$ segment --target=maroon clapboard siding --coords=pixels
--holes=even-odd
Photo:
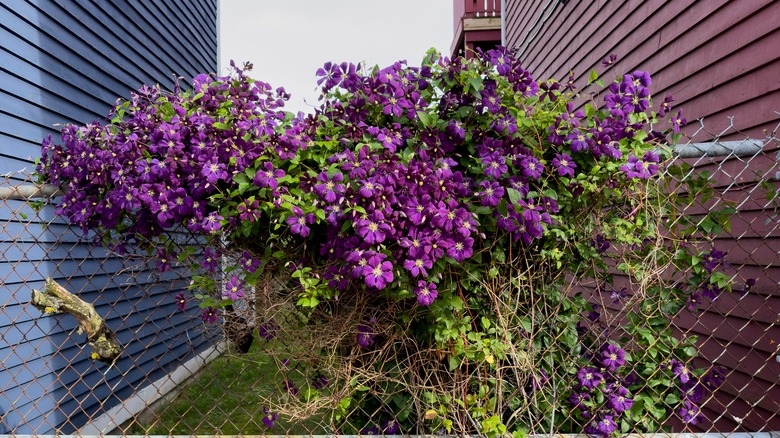
[[[639,69],[651,72],[656,100],[671,94],[689,122],[683,133],[697,142],[718,138],[735,140],[747,137],[763,139],[780,125],[780,26],[780,0],[611,0],[571,1],[504,0],[505,45],[516,49],[525,67],[538,79],[566,79],[572,71],[578,88],[585,95],[598,90],[586,88],[590,71],[595,69],[608,82],[619,75]],[[739,272],[738,280],[758,279],[751,292],[726,294],[695,314],[686,312],[674,319],[679,331],[699,336],[702,354],[708,360],[701,366],[718,365],[730,370],[725,384],[703,410],[708,420],[701,429],[724,431],[780,431],[780,364],[775,359],[780,341],[780,216],[765,199],[766,190],[754,187],[758,174],[776,189],[780,183],[771,177],[780,170],[776,143],[746,165],[743,159],[710,160],[700,168],[710,170],[719,197],[736,202],[740,206],[731,221],[731,234],[715,239],[715,248],[727,251],[731,272]],[[614,53],[619,60],[607,70],[600,62]],[[691,213],[704,213],[703,207],[689,209]]]
[[[653,77],[653,91],[656,96],[674,95],[689,122],[704,118],[705,130],[699,130],[700,124],[691,122],[685,133],[701,141],[715,136],[730,127],[729,117],[733,117],[732,138],[740,134],[762,139],[780,123],[780,77],[780,2],[771,0],[663,0],[595,1],[543,2],[523,0],[507,0],[505,8],[506,45],[518,49],[525,66],[538,78],[565,78],[573,70],[578,85],[582,90],[592,69],[603,72],[601,61],[614,52],[619,60],[604,77],[608,80],[616,75],[639,69],[650,71]]]

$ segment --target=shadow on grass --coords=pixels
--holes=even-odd
[[[269,429],[262,423],[266,414],[263,399],[279,393],[278,377],[280,372],[278,364],[263,350],[267,347],[255,342],[247,354],[237,354],[233,348],[204,367],[181,391],[173,400],[140,417],[122,432],[126,434],[167,435],[193,435],[284,434],[326,434],[327,418],[315,417],[293,424],[282,417],[278,418],[273,428]]]

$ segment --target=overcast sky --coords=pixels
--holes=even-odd
[[[291,111],[312,112],[311,104],[317,104],[315,71],[327,61],[362,63],[384,66],[405,58],[411,65],[418,65],[427,50],[433,46],[443,53],[448,53],[453,37],[453,4],[452,0],[233,0],[220,0],[220,51],[221,73],[225,74],[232,58],[240,65],[247,60],[254,64],[252,77],[270,83],[274,88],[282,86],[293,95],[286,108]]]

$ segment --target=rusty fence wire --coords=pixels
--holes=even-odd
[[[184,299],[192,274],[184,265],[171,260],[170,269],[160,269],[160,260],[140,254],[119,255],[94,244],[56,215],[48,198],[27,199],[11,188],[32,185],[27,171],[0,177],[0,349],[0,434],[263,434],[318,435],[340,433],[325,406],[278,417],[264,404],[270,393],[299,393],[283,387],[296,379],[295,354],[306,356],[294,342],[272,342],[269,332],[301,323],[292,304],[275,309],[251,297],[235,305],[234,318],[223,318],[214,326],[203,322],[202,311]],[[726,253],[727,273],[734,278],[734,290],[676,315],[668,315],[678,333],[697,337],[701,358],[694,366],[719,371],[725,379],[703,406],[701,421],[687,425],[674,416],[667,426],[672,432],[780,432],[780,201],[775,194],[780,187],[780,141],[772,135],[760,140],[745,140],[734,132],[707,133],[703,126],[695,137],[714,138],[710,142],[678,145],[677,154],[696,171],[706,170],[716,190],[715,200],[695,207],[703,212],[729,201],[737,210],[730,220],[730,230],[715,238],[715,248]],[[30,304],[32,290],[43,290],[49,278],[94,307],[123,349],[118,361],[107,365],[93,358],[87,338],[72,315],[47,313]],[[353,413],[367,421],[362,433],[421,433],[388,429],[393,420],[385,411]],[[277,327],[259,323],[235,327],[235,321],[267,320],[269,312],[275,312]],[[197,247],[198,238],[182,233],[175,238],[179,244]],[[607,309],[611,297],[591,296],[592,301]],[[307,386],[327,385],[325,376]]]

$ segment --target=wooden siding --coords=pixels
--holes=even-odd
[[[778,127],[780,117],[780,0],[634,0],[552,1],[506,0],[504,9],[506,46],[517,49],[524,66],[538,79],[566,79],[572,70],[579,90],[588,93],[595,90],[585,89],[590,71],[594,69],[608,82],[616,76],[639,69],[649,71],[653,79],[652,91],[658,100],[670,94],[689,122],[683,133],[699,142],[717,137],[734,140],[750,137],[762,139]],[[688,313],[674,320],[680,331],[699,336],[703,355],[710,362],[726,368],[730,373],[721,390],[703,409],[708,420],[700,428],[721,431],[780,431],[780,363],[776,360],[780,335],[780,270],[777,251],[780,246],[780,224],[762,189],[751,188],[759,171],[775,189],[780,183],[773,175],[780,170],[777,143],[772,143],[756,158],[706,160],[700,167],[710,170],[720,197],[738,202],[738,212],[731,220],[731,235],[715,239],[716,249],[728,251],[728,259],[741,281],[752,277],[758,280],[750,292],[726,294],[696,315]],[[607,71],[600,63],[611,54],[617,55],[618,62]]]
[[[178,269],[158,277],[146,267],[132,275],[121,271],[125,265],[119,259],[80,240],[78,232],[69,228],[48,206],[38,214],[20,201],[0,202],[0,336],[0,433],[30,434],[69,433],[138,390],[161,377],[212,342],[211,335],[203,331],[193,307],[187,313],[177,312],[172,294],[187,287],[187,273]],[[45,135],[57,135],[55,124],[101,121],[118,97],[129,97],[129,93],[143,84],[159,84],[170,90],[177,76],[187,80],[200,73],[217,72],[217,0],[148,1],[52,0],[0,0],[0,174],[30,169]],[[31,288],[40,288],[45,277],[54,277],[97,307],[126,348],[121,360],[111,369],[91,361],[83,335],[75,335],[76,322],[69,316],[43,316],[27,305]]]
[[[508,0],[505,14],[507,46],[519,49],[524,65],[538,78],[564,79],[573,70],[579,88],[585,87],[590,70],[605,71],[600,62],[611,54],[618,55],[618,61],[604,77],[608,80],[616,75],[639,69],[650,71],[653,79],[654,96],[674,95],[689,122],[704,118],[705,131],[698,132],[696,140],[705,140],[721,133],[733,123],[731,131],[756,138],[765,138],[765,130],[771,131],[779,124],[780,69],[780,2],[769,0],[699,0],[595,1],[566,3]],[[691,122],[685,133],[693,136],[699,124]]]

